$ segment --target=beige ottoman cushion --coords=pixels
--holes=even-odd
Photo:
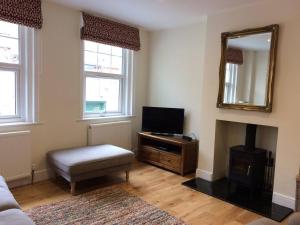
[[[116,146],[110,145],[100,145],[96,146],[87,146],[83,147],[52,151],[48,153],[48,159],[50,164],[66,173],[71,175],[75,175],[103,169],[124,165],[131,164],[134,158],[134,154],[130,151]]]

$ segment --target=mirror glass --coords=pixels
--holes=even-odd
[[[247,104],[251,105],[264,106],[266,105],[267,89],[271,43],[272,32],[264,33],[242,36],[243,37],[228,38],[225,56],[226,63],[225,72],[224,94],[223,103],[226,104]]]
[[[247,29],[239,31],[229,32],[225,32],[221,34],[221,39],[222,43],[221,50],[221,55],[219,79],[219,89],[217,101],[217,107],[220,108],[246,110],[266,112],[272,112],[274,81],[276,63],[276,59],[278,39],[279,25],[277,24],[267,26],[258,28]]]

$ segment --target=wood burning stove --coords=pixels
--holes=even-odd
[[[230,150],[229,173],[228,177],[230,182],[234,182],[239,185],[242,185],[250,189],[252,195],[255,190],[262,190],[264,186],[265,174],[267,151],[263,149],[255,148],[255,144],[256,130],[257,125],[247,124],[246,133],[245,145],[231,147]]]

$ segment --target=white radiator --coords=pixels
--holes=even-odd
[[[131,121],[121,121],[119,122],[115,122],[96,124],[91,124],[88,129],[88,145],[110,144],[121,147],[127,149],[131,149]]]
[[[0,175],[4,176],[7,181],[11,181],[16,180],[22,178],[29,177],[31,173],[31,131],[19,131],[17,132],[0,133]]]

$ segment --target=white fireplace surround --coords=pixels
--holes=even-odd
[[[196,176],[209,181],[213,181],[227,176],[228,171],[229,153],[229,148],[233,146],[240,145],[245,145],[246,123],[236,122],[232,121],[216,120],[215,134],[214,141],[215,139],[214,148],[214,164],[213,171],[209,171],[198,168],[196,172]],[[278,132],[278,127],[272,126],[261,125],[257,124],[256,141],[256,147],[272,151],[275,162],[275,171],[276,169],[276,155]],[[295,199],[289,196],[284,195],[273,191],[273,202],[277,204],[282,205],[294,209],[295,207]]]

